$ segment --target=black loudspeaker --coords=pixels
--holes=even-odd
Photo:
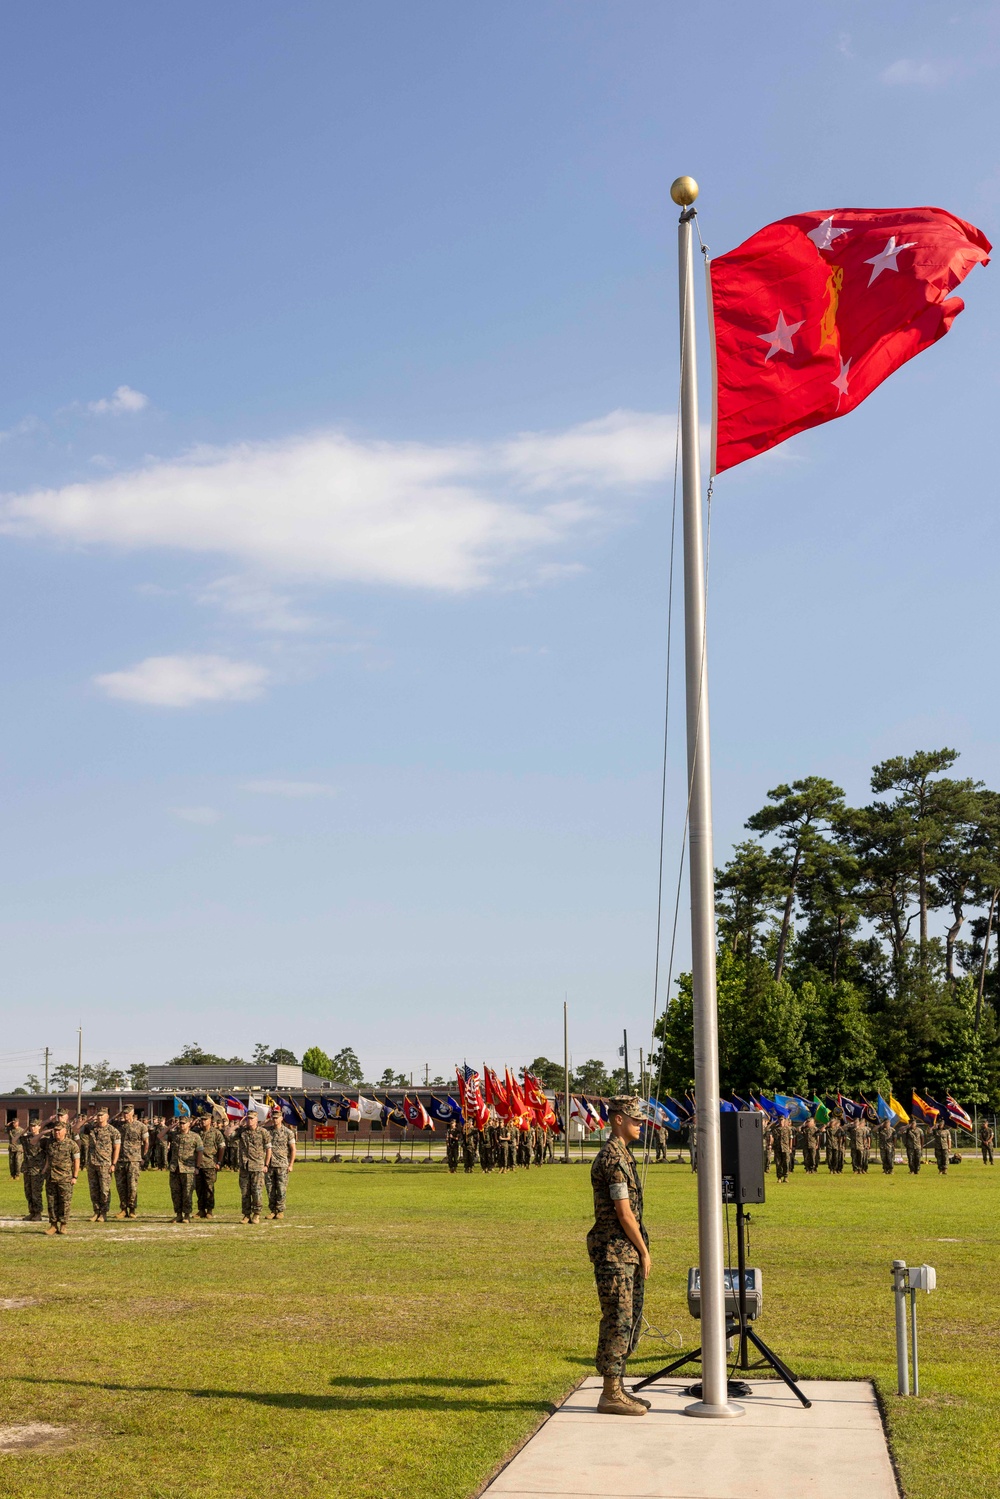
[[[763,1117],[756,1111],[723,1112],[720,1117],[722,1168],[724,1200],[739,1203],[763,1203],[765,1199],[764,1178]]]

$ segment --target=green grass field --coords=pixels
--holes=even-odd
[[[34,1226],[1,1225],[0,1297],[37,1297],[36,1305],[0,1312],[0,1423],[50,1422],[73,1434],[62,1449],[0,1455],[0,1492],[7,1496],[235,1496],[263,1486],[296,1496],[357,1499],[403,1493],[415,1499],[464,1499],[582,1375],[591,1372],[597,1305],[583,1242],[590,1219],[588,1174],[577,1164],[500,1176],[449,1176],[441,1165],[308,1165],[293,1174],[286,1223],[241,1227],[235,1179],[222,1175],[218,1221],[186,1228],[169,1224],[166,1176],[144,1173],[137,1222],[90,1225],[85,1183],[78,1186],[70,1237],[50,1240]],[[751,1261],[764,1270],[765,1304],[761,1332],[805,1377],[875,1377],[885,1403],[896,1458],[909,1499],[937,1499],[950,1486],[967,1499],[994,1499],[1000,1489],[1000,1437],[996,1423],[999,1290],[996,1275],[1000,1176],[969,1160],[942,1179],[935,1173],[806,1178],[801,1169],[753,1215]],[[689,1346],[694,1330],[683,1296],[695,1240],[695,1182],[687,1168],[670,1164],[649,1168],[646,1209],[654,1259],[646,1310],[659,1329]],[[894,1257],[937,1265],[939,1291],[920,1300],[923,1391],[920,1399],[897,1399],[889,1267]],[[20,1187],[2,1169],[0,1218],[11,1220],[25,1211]],[[670,1350],[643,1345],[632,1369],[655,1368]]]

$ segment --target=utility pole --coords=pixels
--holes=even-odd
[[[564,1129],[564,1160],[567,1164],[570,1159],[569,1127],[570,1121],[569,1062],[568,1035],[568,1024],[567,1003],[564,999],[564,1113],[563,1117]]]
[[[623,1042],[622,1055],[624,1059],[625,1087],[625,1095],[631,1094],[630,1077],[628,1055],[627,1030],[623,1030]]]
[[[429,1064],[425,1063],[425,1087],[429,1085]]]
[[[82,1115],[82,1027],[78,1027],[78,1058],[77,1081],[77,1115]]]
[[[49,1087],[49,1071],[50,1049],[47,1045],[44,1050],[44,1094],[48,1095]]]
[[[644,1068],[643,1059],[643,1050],[641,1047],[639,1050],[640,1069],[639,1088],[640,1096],[644,1098],[646,1093]]]

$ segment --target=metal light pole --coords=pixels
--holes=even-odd
[[[716,994],[716,942],[706,627],[706,610],[698,402],[692,230],[698,186],[690,177],[680,177],[671,185],[671,199],[682,208],[678,230],[681,364],[680,386],[683,504],[687,745],[689,788],[689,842],[694,1020],[694,1058],[698,1164],[697,1181],[701,1300],[702,1400],[685,1408],[688,1415],[721,1418],[743,1415],[742,1407],[729,1401],[726,1356],[717,999]]]
[[[568,1027],[567,1001],[564,1001],[564,1115],[563,1119],[564,1127],[564,1162],[569,1164],[570,1156],[569,1125],[570,1115]]]
[[[77,1080],[77,1116],[79,1117],[82,1113],[82,1027],[78,1027],[78,1057]]]

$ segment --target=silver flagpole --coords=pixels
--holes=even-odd
[[[716,983],[716,940],[706,633],[706,612],[696,352],[692,225],[698,186],[690,177],[679,177],[671,187],[671,199],[682,208],[678,230],[681,363],[680,385],[683,501],[686,687],[693,1000],[702,1365],[702,1400],[686,1407],[685,1414],[707,1417],[741,1416],[743,1408],[728,1400],[725,1323],[722,1189]]]

